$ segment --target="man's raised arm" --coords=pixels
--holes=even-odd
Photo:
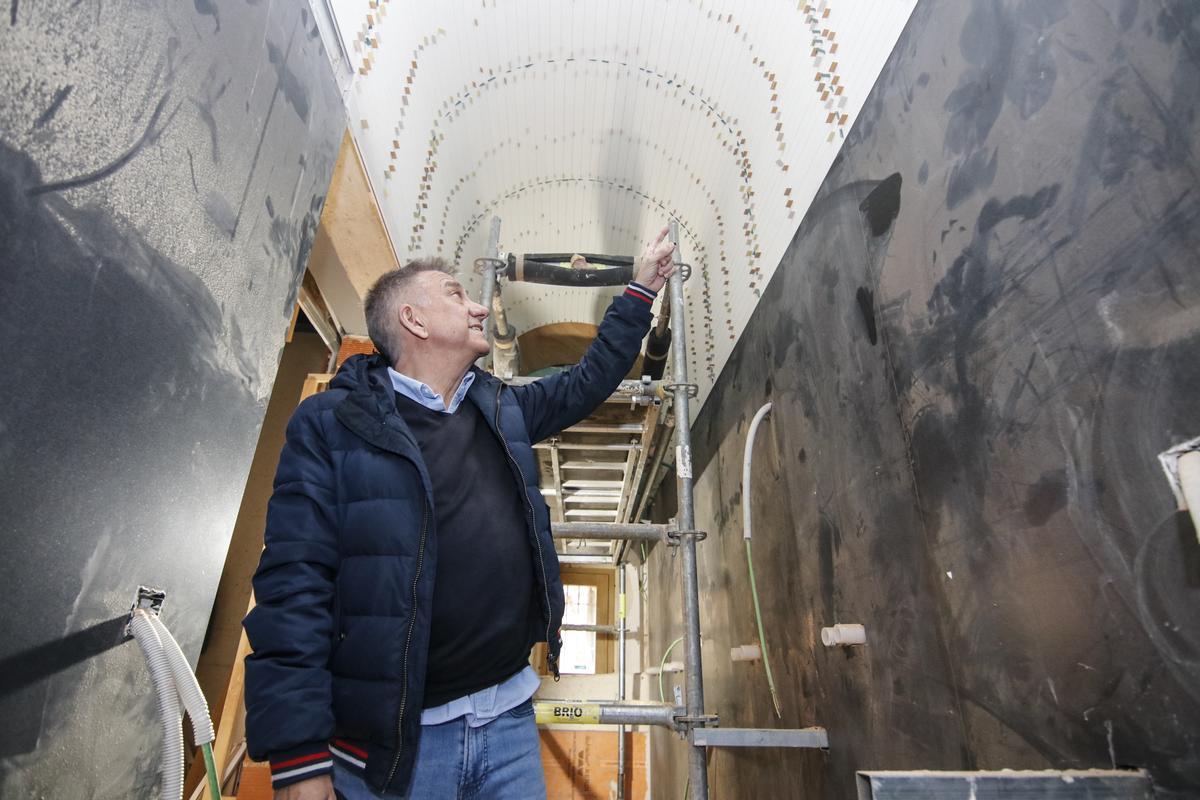
[[[523,411],[532,444],[540,441],[585,418],[614,391],[635,362],[652,319],[651,308],[657,293],[676,270],[672,257],[674,245],[666,240],[668,228],[664,227],[635,262],[633,281],[622,295],[614,299],[601,324],[596,338],[578,364],[563,372],[514,389]]]

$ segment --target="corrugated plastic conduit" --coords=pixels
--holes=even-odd
[[[211,745],[216,738],[208,706],[197,680],[177,642],[157,616],[139,608],[132,614],[130,629],[144,654],[158,698],[163,736],[162,797],[171,800],[181,799],[183,791],[183,747],[181,703],[192,723],[194,742],[202,748],[211,798],[221,797]]]
[[[173,677],[159,636],[149,614],[139,608],[133,614],[130,624],[130,628],[145,658],[157,696],[163,740],[162,746],[161,797],[165,800],[177,800],[182,796],[183,786],[184,756],[180,704]]]
[[[199,685],[198,680],[177,642],[158,616],[151,615],[151,619],[159,635],[167,661],[171,668],[182,704],[192,724],[194,743],[202,748],[209,788],[213,798],[221,797],[212,750],[212,743],[215,739],[215,732],[207,702]]]
[[[770,664],[753,564],[751,543],[752,521],[751,469],[752,465],[754,440],[759,425],[772,408],[772,403],[768,402],[759,409],[753,418],[748,431],[744,453],[742,490],[743,512],[743,530],[750,584],[762,657],[770,692],[778,719],[782,717],[779,699]]]

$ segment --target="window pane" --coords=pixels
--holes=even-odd
[[[563,647],[560,662],[560,671],[565,674],[596,674],[596,633],[580,631],[563,631]],[[565,606],[563,621],[569,624],[597,624],[597,590],[595,586],[568,584],[564,586]]]

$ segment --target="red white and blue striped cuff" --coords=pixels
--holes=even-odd
[[[272,785],[275,789],[332,772],[333,762],[329,749],[323,744],[312,744],[284,752],[271,754],[268,760],[270,765]]]
[[[625,290],[625,294],[636,298],[652,305],[657,297],[657,293],[635,281],[631,281]]]
[[[344,740],[340,739],[332,739],[329,749],[333,756],[351,765],[360,769],[365,769],[368,755],[367,751]]]

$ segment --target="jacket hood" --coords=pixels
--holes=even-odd
[[[355,407],[360,412],[380,422],[384,421],[395,409],[394,391],[387,373],[388,364],[380,354],[365,355],[359,354],[349,358],[344,362],[331,382],[330,389],[340,389],[348,391],[349,395],[345,402]]]

